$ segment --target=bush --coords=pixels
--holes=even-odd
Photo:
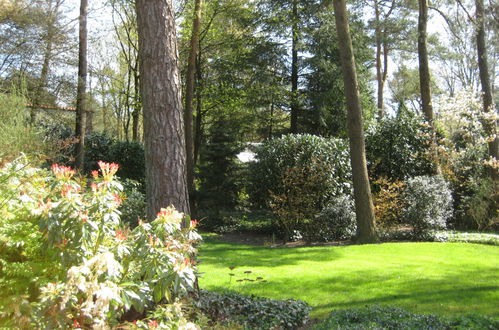
[[[126,224],[132,228],[134,228],[138,225],[139,221],[146,218],[146,207],[145,194],[141,191],[142,185],[136,181],[126,179],[123,182],[124,189],[123,194],[123,203],[120,205],[119,210],[121,213],[121,219],[125,225]]]
[[[344,329],[390,329],[394,330],[403,329],[496,329],[499,325],[498,321],[487,317],[472,315],[453,318],[446,318],[430,314],[421,314],[411,313],[400,308],[388,306],[371,306],[364,308],[338,310],[332,312],[324,322],[314,327],[315,330]]]
[[[318,214],[317,218],[314,222],[314,228],[306,232],[308,235],[312,235],[307,240],[325,241],[344,240],[352,238],[356,232],[356,218],[353,199],[349,196],[345,195],[333,199],[329,207],[327,207]]]
[[[256,150],[257,162],[251,164],[251,198],[256,205],[261,207],[270,206],[276,217],[279,226],[284,234],[284,238],[289,239],[297,230],[305,239],[316,237],[318,226],[316,222],[318,213],[330,204],[335,197],[352,193],[350,180],[351,174],[347,142],[340,139],[328,139],[310,135],[290,135],[269,141]]]
[[[195,302],[195,307],[210,318],[212,322],[227,321],[234,321],[245,326],[245,328],[265,329],[282,328],[288,329],[297,328],[304,325],[308,320],[308,316],[311,309],[305,302],[297,300],[275,300],[264,298],[250,297],[234,293],[228,293],[222,294],[201,290],[199,300]]]
[[[400,224],[403,216],[404,206],[403,193],[405,189],[405,183],[401,181],[391,181],[384,177],[373,182],[373,199],[375,210],[375,215],[377,228],[383,230],[391,230],[395,225]]]
[[[114,177],[119,165],[99,162],[100,172],[93,171],[91,185],[75,176],[75,171],[67,167],[52,165],[53,176],[45,171],[30,167],[23,160],[7,165],[0,171],[1,187],[0,248],[5,249],[1,256],[2,269],[0,285],[8,284],[13,287],[1,291],[2,318],[11,319],[4,323],[13,326],[23,326],[31,322],[42,328],[65,328],[69,327],[98,328],[117,325],[124,312],[134,310],[140,314],[159,303],[174,305],[193,288],[195,277],[194,259],[196,251],[193,246],[200,238],[194,230],[195,222],[188,228],[180,229],[184,216],[170,207],[161,211],[152,223],[140,223],[133,231],[123,226],[118,209],[122,201],[121,196],[122,186]]]
[[[256,149],[256,162],[251,163],[250,168],[251,186],[249,187],[251,200],[254,206],[264,208],[269,207],[271,200],[271,192],[275,195],[285,194],[289,187],[283,181],[288,171],[292,170],[304,172],[308,171],[312,174],[317,174],[319,168],[325,176],[318,177],[316,192],[321,195],[319,209],[323,208],[332,197],[351,193],[351,172],[348,148],[348,144],[345,140],[333,138],[329,139],[306,134],[304,135],[286,135],[280,138],[270,140]]]
[[[144,148],[141,143],[134,141],[114,141],[109,148],[109,153],[107,157],[107,161],[116,163],[120,165],[120,168],[117,174],[121,179],[129,179],[137,181],[144,185],[145,181],[145,161]]]
[[[390,180],[401,181],[409,177],[434,174],[435,170],[435,166],[430,155],[430,147],[432,143],[432,133],[430,128],[421,117],[405,114],[395,118],[386,118],[368,130],[366,136],[366,154],[370,176],[374,181],[382,177],[385,177]]]
[[[413,232],[415,237],[420,238],[425,238],[431,235],[432,230],[442,229],[446,228],[446,221],[451,217],[453,212],[452,205],[452,195],[447,182],[440,176],[421,176],[408,179],[406,189],[404,193],[404,204],[406,205],[404,211],[404,217],[407,222],[413,226]]]
[[[26,99],[16,91],[10,94],[0,93],[0,159],[4,161],[10,159],[14,159],[23,153],[35,156],[42,156],[44,152],[43,137],[43,133],[38,129],[29,125],[29,117],[30,113],[26,108]]]

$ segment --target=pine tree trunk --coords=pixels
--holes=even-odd
[[[160,208],[172,205],[181,212],[189,213],[188,191],[186,181],[185,144],[180,78],[178,66],[178,54],[173,5],[171,0],[136,0],[136,6],[138,27],[141,88],[141,98],[143,106],[143,117],[146,171],[146,194],[148,213],[148,218],[153,220]]]
[[[375,14],[375,32],[376,54],[376,69],[377,91],[377,99],[378,117],[380,120],[383,116],[384,112],[383,95],[383,91],[384,83],[382,79],[382,63],[381,59],[382,47],[382,38],[380,17],[380,13],[379,4],[377,0],[374,4]]]
[[[493,101],[493,96],[490,79],[488,67],[487,51],[485,39],[484,8],[483,0],[475,0],[476,12],[476,20],[477,50],[479,74],[482,89],[483,105],[483,113],[496,112]],[[497,136],[497,123],[495,119],[493,120],[484,120],[484,128],[488,136],[496,136],[492,141],[488,142],[488,148],[489,156],[499,160],[498,154],[499,140]],[[495,180],[499,180],[499,174],[497,169],[491,167],[491,177]]]
[[[79,53],[78,76],[77,93],[75,138],[78,140],[75,147],[75,167],[80,170],[83,170],[84,164],[85,133],[86,129],[86,122],[87,100],[86,91],[87,69],[87,16],[88,0],[81,0],[80,5],[79,28]]]
[[[295,134],[298,133],[298,114],[299,110],[298,95],[298,33],[298,9],[297,0],[293,0],[292,7],[292,56],[291,89],[291,123],[290,132]]]
[[[349,139],[355,204],[357,224],[357,233],[356,238],[359,243],[371,243],[377,241],[375,226],[374,206],[372,200],[366,162],[362,112],[360,104],[359,90],[358,85],[352,44],[347,17],[345,0],[333,0],[335,12],[335,18],[339,44],[341,65],[342,67],[346,96],[347,107],[348,111],[347,115]]]
[[[433,121],[433,111],[431,99],[431,90],[430,83],[431,83],[429,67],[427,47],[427,32],[428,10],[428,0],[419,0],[418,34],[418,49],[419,65],[420,91],[422,103],[422,110],[426,120],[431,124]]]
[[[195,84],[196,74],[196,62],[199,46],[199,40],[203,0],[195,0],[194,14],[192,31],[190,43],[190,50],[187,69],[186,82],[185,110],[184,115],[186,149],[187,182],[189,192],[191,209],[194,205],[193,199],[195,190],[194,181],[194,150],[193,127],[193,104]]]

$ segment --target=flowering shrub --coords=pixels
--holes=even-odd
[[[38,287],[32,292],[30,307],[35,306],[36,313],[23,314],[27,323],[29,314],[34,315],[31,321],[41,328],[64,328],[68,327],[101,328],[117,325],[125,312],[133,309],[141,313],[160,303],[172,304],[192,289],[195,279],[195,243],[201,238],[195,231],[196,222],[192,222],[189,228],[180,227],[185,216],[171,207],[163,209],[152,223],[141,222],[133,231],[123,226],[118,209],[122,201],[122,186],[114,177],[119,165],[99,162],[100,171],[93,171],[90,184],[75,176],[75,171],[68,167],[56,165],[52,166],[53,175],[41,170],[31,168],[21,161],[5,166],[0,177],[8,183],[2,186],[1,196],[7,199],[1,205],[2,214],[8,215],[0,223],[0,242],[11,240],[12,250],[20,255],[25,255],[26,237],[30,238],[29,251],[34,251],[28,260],[23,260],[19,263],[24,266],[25,261],[43,275],[41,281],[35,279],[32,284]],[[10,307],[9,317],[16,316],[16,311]],[[46,263],[36,261],[37,256],[43,256]],[[2,261],[9,267],[14,267],[10,260]],[[18,233],[17,237],[11,233]]]

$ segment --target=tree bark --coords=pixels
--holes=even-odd
[[[431,99],[431,90],[430,83],[431,83],[428,59],[427,44],[427,32],[428,10],[428,0],[419,0],[418,32],[418,49],[419,65],[420,91],[422,103],[422,111],[427,121],[431,124],[433,123],[433,111]]]
[[[78,140],[75,147],[75,167],[80,170],[83,170],[84,164],[84,154],[85,142],[86,122],[87,100],[86,92],[87,68],[87,22],[88,0],[81,0],[80,5],[79,28],[79,52],[77,95],[76,112],[76,117],[75,138]]]
[[[292,7],[292,51],[291,92],[291,123],[290,132],[294,134],[298,133],[298,114],[299,110],[298,97],[298,35],[298,7],[297,0],[293,0]]]
[[[138,64],[138,59],[137,57],[135,66],[133,71],[134,79],[134,108],[132,116],[132,141],[139,141],[140,138],[139,133],[139,127],[140,115],[142,106],[140,98],[140,80]]]
[[[204,0],[195,0],[194,14],[192,31],[190,43],[190,49],[188,61],[186,80],[185,110],[184,115],[186,149],[187,182],[189,192],[191,208],[194,204],[193,198],[195,190],[194,181],[194,150],[193,127],[193,104],[196,74],[196,65],[199,46],[199,41],[203,1]]]
[[[203,130],[202,132],[203,124],[203,74],[201,71],[201,51],[199,51],[196,61],[196,97],[196,117],[194,135],[194,168],[198,162],[199,155],[199,151],[201,148],[201,140],[203,137]]]
[[[339,44],[340,56],[348,111],[347,116],[353,183],[357,225],[357,231],[356,238],[359,243],[371,243],[377,241],[375,226],[374,206],[372,200],[365,156],[365,148],[362,113],[353,50],[348,21],[345,0],[333,0],[335,14],[335,18]]]
[[[492,87],[490,82],[489,67],[487,59],[487,48],[485,44],[485,24],[484,20],[485,12],[483,0],[475,0],[476,18],[476,46],[478,58],[478,68],[482,89],[483,111],[484,113],[495,112],[494,101],[492,93]],[[498,154],[499,140],[497,137],[497,123],[496,119],[490,120],[487,119],[483,121],[486,134],[489,136],[494,136],[494,139],[488,143],[489,151],[489,156],[496,159],[499,159]],[[492,179],[497,180],[499,179],[499,174],[496,168],[491,168],[491,175]]]
[[[383,92],[382,69],[381,59],[382,47],[382,38],[380,17],[380,13],[379,4],[377,0],[375,0],[374,4],[375,14],[375,32],[376,54],[376,68],[377,90],[377,100],[378,116],[380,120],[383,116],[384,112],[383,97]]]
[[[160,208],[172,205],[181,212],[189,213],[188,191],[186,181],[186,158],[180,78],[178,66],[178,53],[173,4],[171,0],[136,0],[136,6],[138,27],[141,88],[141,98],[143,106],[143,116],[146,174],[146,195],[149,219],[154,219]]]

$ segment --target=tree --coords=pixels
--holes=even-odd
[[[81,0],[80,5],[79,28],[79,44],[78,67],[77,99],[76,108],[76,121],[75,136],[78,140],[75,149],[76,156],[75,165],[76,168],[82,170],[84,165],[84,150],[85,142],[86,122],[87,100],[86,92],[87,70],[87,22],[88,0]]]
[[[484,6],[483,0],[475,0],[476,12],[476,38],[479,73],[483,96],[483,109],[484,113],[495,113],[493,98],[487,59],[487,50],[485,41]],[[488,142],[489,156],[495,159],[496,161],[499,160],[498,153],[499,143],[499,139],[497,136],[497,122],[495,118],[484,120],[484,127],[487,134],[492,140]],[[491,177],[496,180],[499,179],[499,174],[497,169],[493,167],[491,170]]]
[[[345,0],[333,0],[340,53],[340,58],[342,67],[348,111],[347,116],[353,184],[357,225],[357,231],[356,238],[359,243],[371,243],[377,241],[375,226],[374,208],[371,194],[365,154],[365,145],[363,127],[362,110],[360,104],[360,99],[352,43],[350,34]]]
[[[184,117],[185,129],[186,151],[187,181],[189,192],[191,208],[193,205],[193,197],[195,189],[194,182],[194,149],[193,126],[193,109],[194,93],[196,74],[196,65],[199,47],[199,43],[202,9],[204,1],[202,0],[195,0],[195,5],[189,54],[186,78],[186,87],[185,106]]]
[[[141,96],[143,107],[146,177],[146,195],[148,210],[148,218],[152,220],[160,209],[172,204],[179,212],[189,213],[188,190],[186,180],[186,158],[180,79],[178,67],[178,59],[177,42],[173,6],[171,0],[137,0],[136,6],[139,42],[139,63],[141,79]]]
[[[420,89],[423,113],[427,121],[431,123],[433,122],[433,109],[431,99],[431,89],[430,84],[431,84],[429,67],[427,45],[427,32],[428,10],[428,0],[419,0],[418,32],[418,49],[419,69]]]

